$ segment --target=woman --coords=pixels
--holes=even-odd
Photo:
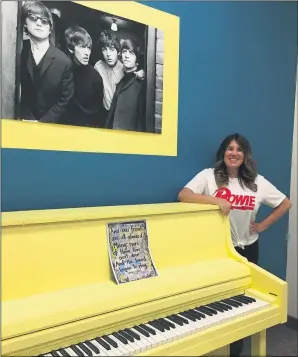
[[[229,215],[230,221],[232,241],[237,252],[252,262],[258,264],[258,239],[259,233],[264,231],[287,212],[291,206],[289,199],[273,185],[262,176],[258,174],[253,161],[251,147],[249,143],[245,137],[239,134],[233,134],[226,137],[221,144],[216,155],[216,162],[214,168],[205,169],[197,174],[179,193],[178,198],[181,202],[208,204],[218,205],[222,211],[224,215]],[[261,204],[268,205],[274,209],[263,221],[256,223],[255,218]],[[241,352],[243,344],[243,340],[239,340],[231,345],[231,356],[239,356]]]

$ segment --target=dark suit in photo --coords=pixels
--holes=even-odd
[[[123,130],[142,131],[146,131],[146,108],[145,81],[138,80],[133,72],[124,75],[124,76],[117,85],[116,90],[111,105],[106,124],[106,128]]]
[[[103,99],[103,82],[99,73],[90,65],[79,65],[73,62],[74,88],[74,94],[66,111],[61,120],[61,124],[92,127],[100,128],[104,126],[104,122],[103,118],[104,114]]]
[[[62,115],[65,111],[74,93],[74,84],[72,68],[72,61],[59,49],[51,45],[37,66],[35,62],[31,50],[30,41],[24,41],[21,62],[21,119],[38,120],[36,121],[51,123],[59,123]]]

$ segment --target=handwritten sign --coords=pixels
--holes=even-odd
[[[158,274],[152,260],[149,248],[146,221],[134,221],[132,222],[120,222],[108,224],[107,229],[108,243],[110,260],[115,278],[118,284],[124,283],[151,277],[157,276]]]

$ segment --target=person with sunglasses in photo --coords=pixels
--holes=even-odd
[[[50,35],[53,28],[53,20],[50,10],[43,3],[36,1],[28,1],[24,3],[22,10],[22,24],[25,32],[28,36],[30,40],[24,40],[21,58],[21,119],[50,123],[59,123],[61,117],[65,111],[74,93],[74,82],[72,68],[72,61],[62,51],[50,44]]]

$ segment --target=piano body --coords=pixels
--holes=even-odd
[[[241,338],[252,336],[252,356],[266,356],[266,329],[287,320],[287,284],[263,269],[250,263],[235,251],[231,242],[229,220],[223,216],[217,206],[180,203],[157,204],[13,212],[2,213],[2,356],[35,356],[39,355],[56,356],[110,356],[114,355],[169,356],[229,355],[229,344]],[[106,231],[107,223],[140,220],[146,220],[152,257],[159,275],[155,277],[117,285],[113,277],[109,259]]]

